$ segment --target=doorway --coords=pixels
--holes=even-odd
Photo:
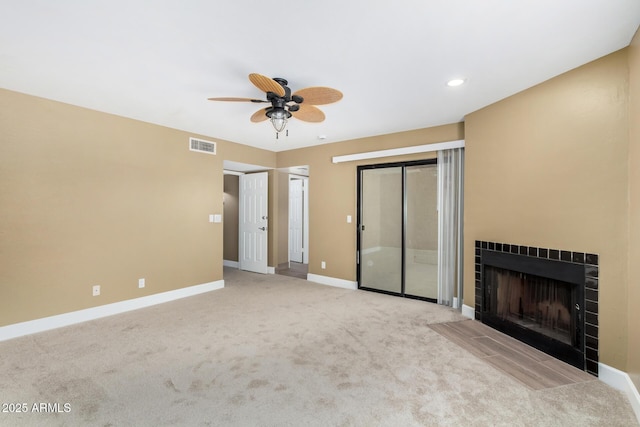
[[[223,266],[227,268],[243,269],[263,273],[273,272],[268,265],[268,197],[268,167],[224,160],[223,165],[224,182],[223,199]],[[244,191],[248,190],[249,196],[243,196]],[[246,227],[243,232],[240,227]]]
[[[438,295],[438,169],[436,159],[422,161],[358,166],[358,239],[357,243],[358,257],[358,287],[362,289],[437,302]]]
[[[287,179],[286,186],[282,195],[282,206],[286,206],[286,222],[282,231],[286,238],[286,246],[281,249],[285,257],[276,269],[276,273],[284,275],[306,279],[308,274],[309,246],[309,187],[308,166],[299,166],[282,170],[286,175]]]

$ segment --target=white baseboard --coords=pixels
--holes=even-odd
[[[147,307],[219,289],[224,288],[224,280],[217,281],[188,287],[118,302],[71,312],[0,327],[0,341],[6,340],[88,321]]]
[[[275,267],[269,266],[267,268],[267,274],[275,274]]]
[[[313,282],[331,286],[343,288],[353,290],[357,290],[357,282],[336,278],[325,276],[308,273],[307,276],[307,280]]]
[[[473,307],[463,304],[462,307],[461,314],[466,317],[471,319],[475,319],[475,310]]]
[[[639,422],[640,422],[640,394],[631,379],[627,373],[599,362],[598,367],[598,378],[608,385],[624,393],[627,397],[632,407]]]

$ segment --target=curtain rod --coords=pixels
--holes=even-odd
[[[436,151],[459,148],[465,148],[465,140],[454,140],[456,141],[451,141],[414,146],[404,147],[368,152],[337,156],[332,157],[332,164],[360,160],[377,158],[411,154],[432,152]]]

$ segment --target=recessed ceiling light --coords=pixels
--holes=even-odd
[[[453,80],[449,80],[447,83],[448,86],[453,87],[459,86],[465,83],[465,79],[451,79]]]
[[[328,137],[325,135],[318,135],[318,139],[320,140],[324,140]]]

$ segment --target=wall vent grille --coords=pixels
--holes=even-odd
[[[194,151],[209,154],[216,155],[216,143],[195,138],[189,137],[189,143],[190,151]]]

